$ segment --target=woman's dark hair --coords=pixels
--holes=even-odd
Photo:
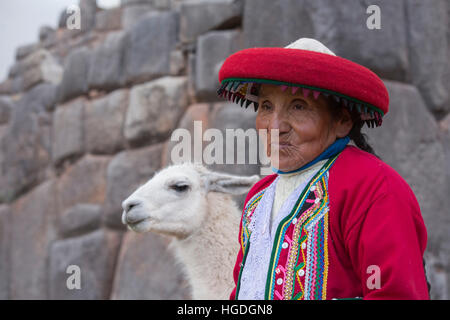
[[[364,122],[360,117],[359,113],[354,109],[352,111],[348,110],[353,121],[353,126],[348,135],[350,139],[354,141],[354,142],[360,149],[372,154],[379,158],[380,158],[375,152],[372,146],[370,146],[367,140],[367,135],[361,132]],[[328,106],[333,118],[336,119],[340,118],[342,116],[343,108],[345,108],[330,95],[327,99],[328,102]]]

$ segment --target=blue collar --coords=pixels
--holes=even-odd
[[[272,170],[274,173],[281,174],[288,174],[298,172],[307,168],[322,160],[327,159],[337,154],[343,150],[351,139],[347,135],[346,137],[337,139],[337,140],[328,147],[318,156],[313,160],[301,167],[297,169],[290,171],[285,172],[280,170],[273,167],[272,166]]]

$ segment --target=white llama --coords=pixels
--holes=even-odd
[[[123,211],[122,222],[135,232],[145,232],[149,231],[171,236],[172,240],[170,248],[174,250],[175,255],[183,265],[188,279],[191,285],[193,299],[228,299],[234,284],[232,275],[236,256],[239,248],[238,239],[238,233],[240,218],[240,213],[231,195],[245,194],[253,184],[259,180],[258,176],[243,177],[209,171],[204,166],[185,163],[171,166],[162,170],[146,183],[140,187],[122,203]]]

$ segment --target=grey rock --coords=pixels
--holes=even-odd
[[[431,253],[427,252],[424,256],[426,263],[426,271],[427,279],[430,284],[430,300],[448,300],[449,291],[448,288],[448,275],[446,271],[449,268],[446,264],[446,259],[444,259],[442,255],[435,255]]]
[[[67,27],[67,19],[68,19],[70,15],[67,11],[67,8],[64,8],[61,12],[58,19],[58,28],[62,29]]]
[[[419,203],[428,233],[427,251],[431,254],[444,257],[446,266],[450,265],[450,247],[446,245],[450,240],[448,230],[450,223],[450,218],[448,214],[449,200],[449,182],[448,177],[445,173],[447,169],[444,147],[439,139],[439,128],[433,117],[428,110],[416,87],[395,82],[385,81],[390,97],[390,111],[386,116],[382,127],[365,131],[369,134],[371,144],[384,161],[395,169],[409,184],[413,190]]]
[[[10,231],[9,233],[10,225],[10,218],[11,214],[10,209],[7,205],[0,205],[0,261],[3,261],[0,264],[0,300],[7,300],[9,297],[10,262]]]
[[[62,237],[71,237],[75,235],[78,235],[92,231],[100,227],[101,219],[101,206],[97,204],[93,204],[79,203],[63,212],[59,224],[59,231]]]
[[[101,156],[86,155],[75,163],[67,168],[57,181],[57,186],[59,210],[61,212],[79,203],[101,204],[105,201],[106,189],[106,171],[111,157]]]
[[[26,44],[28,45],[19,46],[16,50],[16,59],[19,60],[23,59],[24,58],[30,54],[38,50],[40,46],[40,44],[38,43],[37,43]]]
[[[182,51],[180,50],[173,50],[170,54],[170,72],[169,70],[170,75],[176,76],[177,75],[181,75],[185,72],[186,68],[186,62]]]
[[[10,299],[47,299],[49,282],[48,273],[49,267],[47,258],[51,243],[56,239],[56,223],[58,214],[56,196],[56,190],[54,181],[48,181],[41,184],[23,197],[19,199],[11,205],[10,228],[10,270],[14,272],[10,272]]]
[[[243,1],[227,0],[198,0],[196,1],[182,2],[180,10],[180,40],[186,42],[193,41],[200,35],[210,30],[224,28],[230,29],[240,25],[242,19],[243,9]]]
[[[231,103],[215,103],[210,122],[211,128],[215,128],[220,130],[224,138],[224,145],[223,154],[224,156],[223,163],[214,164],[209,167],[214,170],[240,175],[248,175],[259,174],[259,168],[258,143],[252,143],[253,139],[257,134],[255,127],[256,112],[250,108],[246,109],[241,107],[237,104]],[[236,130],[242,130],[248,134],[245,140],[245,147],[246,153],[244,159],[244,164],[237,164],[237,153],[242,151],[238,144],[237,138],[230,144],[227,143],[227,129],[236,134]],[[226,154],[230,155],[234,154],[233,164],[227,164]]]
[[[301,37],[312,37],[314,30],[310,15],[308,13],[306,1],[290,0],[273,1],[267,0],[260,1],[256,0],[245,0],[244,7],[243,30],[245,41],[245,47],[268,46],[285,46]]]
[[[142,299],[191,299],[190,294],[190,288],[180,269],[180,265],[177,263],[172,254],[167,248],[167,240],[153,233],[142,234],[138,234],[127,232],[124,237],[118,261],[111,298],[115,300]]]
[[[93,50],[88,75],[88,84],[90,88],[108,90],[114,89],[120,87],[124,82],[124,66],[123,62],[125,49],[125,35],[123,31],[119,32],[110,33],[102,44]]]
[[[32,103],[34,110],[39,110],[54,111],[57,101],[57,94],[58,86],[50,83],[42,83],[35,86],[26,93],[28,94],[30,103]]]
[[[115,228],[125,229],[125,227],[121,222],[122,209],[121,204],[137,187],[151,178],[155,171],[159,169],[161,165],[162,145],[159,144],[148,147],[127,151],[123,151],[117,154],[111,161],[107,169],[107,182],[106,199],[102,209],[104,222],[109,226]]]
[[[125,138],[131,143],[135,145],[140,145],[164,141],[175,127],[183,112],[187,104],[187,79],[184,77],[164,77],[143,84],[134,86],[130,92],[130,101],[125,121],[124,132]]]
[[[405,10],[405,2],[381,0],[373,1],[362,0],[357,2],[349,0],[340,1],[324,0],[311,1],[303,0],[284,0],[278,1],[262,0],[245,0],[243,29],[246,47],[265,46],[285,46],[301,37],[315,38],[323,43],[338,55],[363,65],[367,67],[382,77],[395,80],[406,80],[409,66]],[[381,9],[381,30],[369,30],[365,24],[369,16],[366,12],[369,5],[378,5]]]
[[[107,299],[109,298],[114,271],[115,262],[120,244],[121,237],[119,233],[110,231],[99,230],[89,234],[75,238],[55,241],[51,248],[49,260],[50,260],[49,281],[50,285],[49,296],[50,299],[73,300],[88,300]],[[69,277],[77,271],[70,271],[69,266],[78,266],[81,277],[80,289],[69,290],[67,286],[67,282],[71,283]]]
[[[48,26],[41,26],[39,29],[39,39],[41,42],[45,42],[48,38],[50,38],[55,31],[52,27]]]
[[[125,30],[129,30],[130,29],[145,16],[148,12],[153,11],[151,5],[147,4],[138,4],[130,6],[125,6],[122,10],[122,16],[121,20],[122,22],[122,26]]]
[[[9,121],[11,113],[11,110],[13,106],[12,102],[10,98],[6,96],[0,96],[0,125],[7,123]]]
[[[445,151],[446,155],[447,171],[448,180],[450,181],[450,114],[448,114],[444,119],[440,121],[439,125],[440,129],[440,139],[443,144]]]
[[[143,81],[163,75],[169,74],[170,70],[170,53],[176,44],[178,31],[177,16],[174,12],[149,12],[131,28],[127,34],[125,56],[125,73],[127,82]]]
[[[223,153],[224,158],[222,163],[215,163],[208,166],[211,170],[244,176],[257,175],[261,175],[261,159],[258,152],[265,152],[259,149],[262,145],[258,141],[257,132],[255,128],[255,124],[256,114],[252,108],[245,109],[234,103],[216,103],[210,118],[210,127],[215,128],[220,130],[224,139]],[[243,149],[240,145],[239,138],[227,138],[227,129],[235,129],[229,131],[228,136],[231,133],[247,135],[243,143],[245,147]],[[242,209],[246,195],[233,196],[234,200]],[[241,153],[245,149],[244,164],[238,162],[238,152]],[[231,165],[227,160],[227,156],[235,155]]]
[[[5,202],[7,201],[9,196],[8,195],[10,192],[10,188],[7,181],[7,169],[5,165],[4,147],[3,146],[5,142],[4,143],[4,138],[6,134],[7,130],[7,126],[5,125],[0,125],[0,204]]]
[[[447,14],[447,6],[450,7],[448,1],[442,0],[434,1],[432,6],[426,2],[414,0],[405,2],[408,18],[408,31],[410,55],[410,69],[412,81],[419,89],[430,110],[440,115],[444,114],[450,110],[449,84],[450,74],[450,65],[448,62],[450,58],[450,43],[447,37],[447,33],[450,28],[450,20]]]
[[[81,98],[67,103],[63,105],[58,106],[53,115],[52,159],[55,164],[57,165],[63,160],[70,157],[75,157],[79,155],[83,152],[83,111],[85,100]]]
[[[53,84],[57,84],[61,81],[63,70],[57,59],[47,50],[43,49],[40,49],[30,54],[23,59],[18,61],[10,68],[9,75],[12,78],[22,77],[23,87],[26,90],[41,82],[48,82]]]
[[[178,124],[177,129],[188,130],[191,138],[190,145],[190,158],[180,154],[178,146],[183,146],[187,142],[181,138],[177,140],[178,136],[174,135],[175,131],[173,132],[171,137],[168,141],[163,160],[163,166],[170,165],[180,162],[189,161],[202,161],[202,154],[198,155],[194,152],[196,137],[200,137],[202,139],[204,132],[210,127],[210,111],[211,107],[210,104],[204,103],[194,104],[189,106]],[[196,122],[201,124],[201,131],[195,133],[195,126]],[[207,143],[204,140],[201,145],[203,150]]]
[[[60,102],[63,102],[79,95],[87,94],[88,88],[88,79],[91,54],[90,50],[85,47],[81,47],[74,50],[68,55],[64,64],[64,71],[61,83],[60,83],[58,96]]]
[[[7,95],[20,93],[23,89],[23,80],[21,76],[16,76],[18,77],[8,78],[4,80],[4,81],[0,83],[0,94],[5,94]]]
[[[46,169],[51,156],[51,114],[46,111],[45,106],[39,99],[36,99],[36,91],[39,91],[37,87],[22,96],[19,100],[15,101],[12,109],[10,120],[5,130],[1,145],[3,156],[4,170],[6,177],[5,189],[0,190],[0,198],[6,201],[10,201],[22,193],[41,182],[46,178]]]
[[[129,100],[127,90],[117,90],[103,97],[92,101],[86,106],[85,113],[85,124],[86,150],[92,153],[97,153],[104,154],[113,153],[124,147],[123,127],[127,108]]]
[[[199,37],[197,43],[197,49],[195,65],[195,85],[197,98],[201,101],[217,101],[218,99],[216,92],[219,86],[218,75],[220,68],[227,57],[238,50],[242,49],[241,32],[234,30],[232,31],[215,31],[209,32]]]
[[[151,6],[152,8],[157,9],[169,9],[170,7],[170,0],[121,0],[121,6],[133,6],[141,4],[146,4]]]
[[[80,0],[79,5],[80,9],[81,27],[81,32],[84,32],[92,30],[95,26],[95,22],[97,7],[96,0]]]
[[[111,8],[113,9],[104,10],[97,12],[96,17],[96,29],[102,31],[107,31],[119,29],[122,27],[122,8]]]
[[[58,27],[61,29],[66,29],[70,31],[72,36],[77,36],[83,33],[90,31],[95,27],[96,19],[97,7],[96,0],[79,0],[78,6],[80,17],[80,29],[75,29],[69,30],[67,23],[69,18],[74,15],[76,11],[72,9],[73,5],[66,7],[60,14],[58,22]]]

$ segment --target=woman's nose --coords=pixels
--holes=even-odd
[[[269,129],[275,129],[279,130],[280,133],[287,132],[290,130],[290,126],[287,120],[284,115],[276,112],[274,112],[273,116],[270,122]]]

